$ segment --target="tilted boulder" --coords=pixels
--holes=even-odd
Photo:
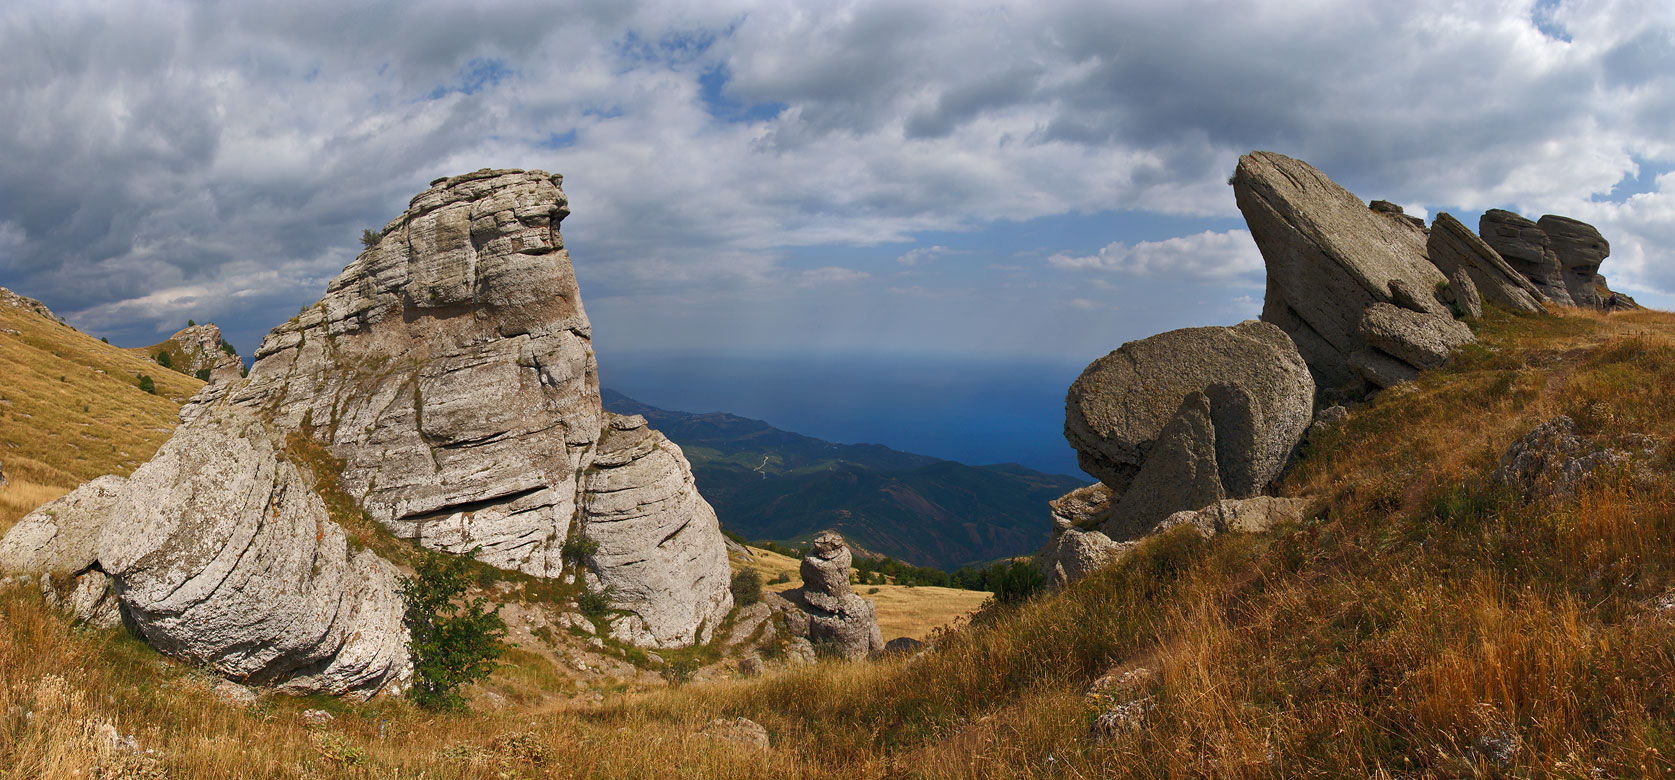
[[[1482,297],[1473,279],[1465,269],[1459,268],[1449,275],[1448,285],[1444,299],[1456,309],[1456,316],[1465,319],[1480,319],[1484,313]]]
[[[1452,320],[1450,308],[1435,294],[1447,277],[1426,259],[1427,233],[1401,217],[1368,209],[1357,197],[1305,162],[1274,153],[1256,151],[1241,157],[1232,180],[1237,203],[1264,258],[1268,280],[1262,320],[1278,325],[1292,338],[1321,388],[1360,388],[1363,381],[1350,362],[1351,356],[1368,348],[1359,328],[1364,310],[1375,303],[1395,303],[1397,283],[1410,294],[1401,304],[1425,315]]]
[[[1096,529],[1107,521],[1113,507],[1112,489],[1102,483],[1093,483],[1050,502],[1053,526],[1050,542],[1036,556],[1036,562],[1043,574],[1049,588],[1060,589],[1117,559],[1134,542],[1116,542]]]
[[[205,391],[182,414],[226,396],[235,405],[261,412],[283,431],[308,433],[344,461],[341,484],[378,523],[427,547],[457,553],[477,549],[480,561],[550,579],[565,574],[564,543],[573,537],[592,538],[599,550],[586,561],[589,581],[613,594],[613,636],[658,648],[706,641],[732,605],[724,542],[713,512],[695,489],[687,461],[677,447],[652,431],[613,430],[601,404],[591,330],[558,225],[569,212],[560,177],[537,171],[487,170],[437,180],[379,233],[380,238],[331,282],[320,302],[267,334],[246,381],[228,389]],[[640,449],[624,450],[613,443],[619,434]]]
[[[1610,252],[1609,244],[1593,226],[1575,219],[1553,215],[1544,215],[1535,223],[1547,235],[1552,250],[1558,261],[1563,282],[1575,305],[1601,309],[1606,300],[1600,289],[1605,286],[1605,278],[1598,273],[1600,265]]]
[[[221,407],[180,428],[153,458],[127,478],[102,477],[25,517],[0,543],[0,569],[30,571],[75,580],[64,600],[83,620],[108,625],[118,613],[161,652],[204,664],[228,677],[296,692],[363,696],[402,686],[411,672],[396,568],[367,550],[355,551],[295,466],[281,459],[272,439],[278,434],[245,410]]]
[[[1530,281],[1512,267],[1486,242],[1449,213],[1441,211],[1434,220],[1427,245],[1429,260],[1452,280],[1456,274],[1463,272],[1470,277],[1478,291],[1486,301],[1515,312],[1537,314],[1546,312],[1541,303],[1546,298]]]
[[[1130,343],[1088,365],[1067,392],[1065,433],[1083,469],[1121,494],[1128,490],[1146,463],[1161,432],[1180,411],[1183,401],[1193,393],[1205,393],[1210,402],[1216,464],[1220,483],[1228,495],[1252,495],[1277,477],[1312,417],[1314,382],[1296,347],[1279,327],[1249,320],[1236,326],[1180,329]]]
[[[1210,397],[1203,392],[1193,392],[1188,395],[1152,444],[1143,466],[1112,509],[1110,518],[1099,528],[1112,538],[1125,539],[1144,534],[1158,522],[1184,508],[1200,507],[1222,500],[1227,493],[1217,459],[1218,432],[1213,417],[1214,411]],[[1223,385],[1214,385],[1211,391],[1240,400]],[[1215,406],[1225,409],[1236,407],[1236,401],[1225,401]],[[1256,488],[1247,488],[1247,494]]]
[[[763,597],[770,607],[785,614],[787,628],[793,639],[802,638],[851,660],[864,659],[883,650],[884,644],[872,603],[854,593],[848,579],[853,555],[839,534],[824,530],[813,539],[810,552],[801,562],[802,587]]]
[[[1545,231],[1535,223],[1513,212],[1493,208],[1480,217],[1479,234],[1511,267],[1528,280],[1551,302],[1567,306],[1575,303],[1564,280],[1560,262]]]
[[[1426,369],[1438,368],[1445,364],[1451,350],[1476,340],[1467,326],[1451,318],[1441,318],[1405,309],[1386,303],[1375,303],[1364,310],[1358,332],[1368,345],[1384,352],[1415,368]]]

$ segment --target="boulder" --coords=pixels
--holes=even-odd
[[[1208,537],[1223,532],[1242,533],[1265,533],[1284,523],[1296,523],[1304,520],[1312,504],[1308,499],[1257,496],[1249,498],[1223,500],[1196,510],[1178,512],[1163,521],[1155,531],[1160,533],[1181,525],[1190,525]]]
[[[1472,278],[1464,268],[1455,270],[1450,276],[1445,298],[1456,310],[1456,316],[1462,319],[1480,319],[1484,313],[1483,300]]]
[[[1049,588],[1060,589],[1117,559],[1122,553],[1133,546],[1133,542],[1116,542],[1102,532],[1094,529],[1108,521],[1113,502],[1111,489],[1101,482],[1071,492],[1049,503],[1052,513],[1053,528],[1050,541],[1036,556],[1036,562],[1043,574]]]
[[[1418,369],[1438,368],[1445,364],[1452,350],[1475,340],[1471,330],[1465,325],[1454,319],[1416,312],[1387,303],[1376,303],[1364,309],[1358,331],[1365,344]]]
[[[1367,346],[1358,330],[1363,311],[1372,304],[1393,302],[1392,282],[1399,282],[1416,296],[1407,305],[1435,317],[1452,318],[1449,308],[1434,294],[1446,277],[1426,259],[1427,233],[1406,220],[1368,209],[1357,197],[1305,162],[1274,153],[1256,151],[1241,157],[1232,179],[1236,201],[1264,258],[1269,280],[1262,318],[1289,333],[1321,388],[1355,390],[1364,386],[1349,357]]]
[[[1251,495],[1273,480],[1283,468],[1313,413],[1314,383],[1298,349],[1279,327],[1251,320],[1235,326],[1180,329],[1130,343],[1088,365],[1067,392],[1065,433],[1083,469],[1122,495],[1140,473],[1159,435],[1191,393],[1205,393],[1210,401],[1218,475],[1227,495]]]
[[[1606,299],[1602,291],[1605,281],[1598,271],[1601,264],[1610,252],[1609,244],[1593,226],[1571,218],[1545,214],[1535,223],[1547,236],[1558,262],[1565,287],[1575,305],[1602,309]]]
[[[1486,301],[1515,312],[1534,314],[1545,313],[1545,308],[1540,304],[1546,298],[1532,283],[1507,263],[1489,244],[1447,212],[1440,212],[1434,221],[1427,245],[1429,260],[1452,280],[1462,271],[1471,278],[1476,288]]]
[[[1570,497],[1590,480],[1613,472],[1639,474],[1641,466],[1658,457],[1660,445],[1654,438],[1633,434],[1610,439],[1581,437],[1572,418],[1559,415],[1539,425],[1510,446],[1503,454],[1493,475],[1496,482],[1515,491],[1527,500],[1547,496]]]
[[[898,637],[886,643],[883,652],[888,655],[912,656],[926,650],[926,645],[923,641],[909,637]]]
[[[153,458],[127,478],[103,477],[28,515],[0,543],[0,566],[77,575],[69,603],[84,620],[110,622],[112,607],[160,652],[207,666],[223,676],[293,692],[362,696],[402,687],[411,672],[397,570],[368,550],[351,551],[343,530],[329,518],[324,504],[273,443],[276,433],[247,411],[223,406],[181,427]]]
[[[824,647],[837,655],[852,660],[864,659],[881,651],[884,646],[873,604],[854,593],[848,580],[853,555],[839,534],[824,530],[813,539],[810,552],[801,562],[802,587],[763,597],[770,608],[782,613],[794,647],[799,639]]]
[[[769,734],[763,726],[749,719],[738,717],[713,719],[702,729],[701,734],[711,739],[734,744],[757,751],[766,751],[770,745]]]
[[[1426,229],[1423,218],[1411,215],[1406,215],[1402,206],[1386,200],[1373,200],[1367,206],[1373,211],[1387,216],[1401,219],[1422,230]]]
[[[270,332],[257,350],[247,381],[205,387],[181,412],[184,420],[223,401],[259,413],[282,433],[310,435],[342,462],[341,485],[375,519],[398,536],[453,554],[475,549],[483,563],[544,578],[572,576],[562,550],[573,536],[589,538],[598,548],[582,562],[589,584],[609,592],[619,615],[609,628],[614,637],[655,648],[703,642],[732,606],[725,548],[713,511],[698,493],[682,451],[639,419],[608,417],[601,404],[591,329],[558,225],[569,212],[559,177],[542,171],[486,170],[437,180],[379,233],[380,239],[331,281],[321,301]]]
[[[1511,267],[1528,280],[1551,302],[1567,306],[1575,304],[1564,281],[1561,265],[1548,236],[1537,224],[1513,212],[1493,208],[1480,217],[1479,234]]]

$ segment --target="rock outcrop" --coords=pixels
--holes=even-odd
[[[1561,265],[1548,236],[1537,224],[1513,212],[1493,208],[1482,215],[1479,224],[1479,234],[1510,266],[1535,286],[1547,300],[1560,305],[1575,305],[1563,276]]]
[[[1600,290],[1605,286],[1605,279],[1597,271],[1610,252],[1609,244],[1593,226],[1575,219],[1553,215],[1544,215],[1535,223],[1546,235],[1560,268],[1562,280],[1574,304],[1592,308],[1601,308],[1606,301]]]
[[[205,370],[209,370],[209,382],[219,382],[236,380],[242,375],[243,365],[226,344],[218,327],[211,322],[201,325],[192,325],[173,334],[165,344],[172,342],[184,357],[184,364],[173,366],[177,370],[194,376]]]
[[[1483,300],[1475,282],[1466,270],[1461,268],[1448,275],[1448,286],[1443,297],[1454,309],[1457,317],[1472,320],[1479,319],[1484,315]]]
[[[1111,489],[1103,483],[1094,483],[1049,502],[1053,525],[1051,540],[1035,557],[1049,588],[1059,589],[1110,563],[1132,546],[1134,542],[1116,542],[1096,529],[1105,524],[1114,506]]]
[[[28,515],[0,541],[0,569],[40,573],[50,589],[66,579],[72,583],[60,596],[80,618],[101,625],[124,619],[163,653],[205,664],[224,676],[294,692],[364,696],[402,686],[410,671],[396,569],[367,550],[355,551],[296,467],[280,458],[274,432],[247,411],[223,407],[181,427],[153,458],[127,478],[102,477]]]
[[[1232,327],[1212,327],[1177,330],[1126,344],[1089,365],[1067,392],[1065,433],[1083,469],[1111,488],[1117,501],[1105,528],[1145,526],[1181,509],[1195,508],[1227,496],[1243,497],[1259,492],[1279,474],[1312,418],[1315,385],[1296,347],[1279,327],[1251,320]]]
[[[41,302],[35,299],[20,295],[4,287],[0,287],[0,305],[43,316],[57,323],[61,319]]]
[[[1574,421],[1566,415],[1559,415],[1539,425],[1510,446],[1504,453],[1492,477],[1496,482],[1517,492],[1527,500],[1547,496],[1572,497],[1588,480],[1616,472],[1632,472],[1657,456],[1660,448],[1657,441],[1644,435],[1627,435],[1612,440],[1588,439],[1580,435]]]
[[[1241,158],[1232,180],[1236,201],[1263,256],[1269,278],[1262,319],[1281,327],[1294,341],[1321,388],[1353,390],[1361,387],[1366,373],[1355,365],[1380,362],[1391,353],[1355,356],[1376,348],[1365,341],[1361,326],[1365,309],[1376,303],[1391,303],[1432,318],[1452,320],[1450,308],[1435,294],[1447,277],[1426,259],[1427,233],[1400,216],[1377,212],[1307,163],[1270,152],[1253,152]]]
[[[659,434],[609,420],[601,406],[591,330],[558,225],[569,212],[560,177],[537,171],[486,170],[436,181],[380,232],[381,238],[332,281],[320,302],[271,332],[257,351],[248,381],[222,393],[234,405],[260,411],[282,430],[307,432],[345,462],[341,484],[376,519],[398,535],[435,549],[458,553],[476,548],[485,563],[542,577],[562,576],[564,544],[572,537],[591,538],[599,548],[587,561],[589,583],[609,589],[620,615],[613,620],[612,635],[655,648],[705,642],[732,604],[723,538],[713,512],[696,491],[683,453]],[[217,393],[205,393],[193,405],[216,402]]]
[[[763,598],[774,610],[783,613],[788,632],[794,641],[800,638],[840,656],[853,660],[864,659],[883,650],[884,644],[872,603],[854,593],[848,579],[853,555],[839,534],[825,530],[813,539],[810,553],[802,559],[800,570],[804,585],[780,594],[769,594]]]
[[[1486,301],[1515,312],[1534,314],[1544,313],[1545,308],[1540,304],[1547,299],[1530,281],[1512,267],[1484,240],[1447,212],[1442,212],[1435,218],[1427,245],[1429,260],[1451,279],[1463,271],[1471,278],[1479,292]]]

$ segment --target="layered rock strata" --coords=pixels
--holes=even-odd
[[[1546,312],[1542,304],[1547,298],[1531,282],[1507,263],[1493,247],[1447,212],[1441,212],[1434,220],[1426,247],[1430,261],[1452,280],[1459,272],[1466,274],[1486,301],[1515,312],[1534,314]]]
[[[1435,294],[1447,277],[1426,259],[1427,232],[1399,216],[1370,210],[1361,200],[1305,162],[1270,152],[1253,152],[1241,158],[1232,179],[1236,201],[1263,256],[1268,276],[1262,320],[1277,325],[1291,336],[1321,388],[1354,392],[1369,378],[1365,366],[1401,359],[1366,342],[1361,322],[1366,309],[1376,303],[1391,303],[1435,319],[1452,320],[1451,308]]]
[[[1493,208],[1482,215],[1479,222],[1479,233],[1483,240],[1520,274],[1531,282],[1548,300],[1561,305],[1575,305],[1564,279],[1560,262],[1545,231],[1536,223],[1513,212]]]
[[[783,614],[788,633],[794,639],[802,638],[837,655],[853,660],[864,659],[883,650],[884,646],[873,603],[854,593],[849,581],[852,553],[839,534],[825,530],[813,539],[810,552],[800,563],[803,586],[777,594],[770,594],[763,599],[775,610]]]
[[[1575,219],[1553,215],[1544,215],[1535,223],[1546,235],[1559,265],[1561,279],[1574,304],[1599,309],[1606,301],[1600,290],[1605,286],[1605,279],[1597,271],[1610,252],[1609,244],[1593,226]]]
[[[585,558],[589,582],[608,591],[622,614],[613,620],[612,635],[646,646],[669,647],[705,641],[731,606],[724,543],[714,513],[698,494],[681,450],[657,433],[612,422],[601,407],[591,330],[558,225],[569,212],[560,177],[537,171],[486,170],[436,181],[380,232],[381,239],[332,281],[320,302],[271,332],[257,351],[248,381],[224,394],[236,406],[262,411],[282,430],[307,432],[345,462],[341,484],[380,524],[427,547],[457,553],[475,549],[485,563],[542,577],[563,576],[566,540],[587,537],[598,548]]]
[[[84,620],[103,626],[123,619],[163,653],[204,664],[227,677],[293,692],[364,696],[402,686],[411,672],[396,568],[366,550],[355,551],[296,467],[280,458],[275,432],[247,411],[222,406],[181,427],[156,455],[128,478],[102,477],[28,515],[0,541],[0,570],[40,573],[44,587]]]
[[[205,370],[210,371],[209,382],[219,382],[237,380],[242,375],[243,365],[237,357],[227,349],[219,328],[211,322],[201,325],[191,325],[173,334],[169,339],[179,350],[185,358],[184,364],[173,366],[177,370],[193,375]]]

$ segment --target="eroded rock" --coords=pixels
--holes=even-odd
[[[872,603],[854,593],[848,579],[853,555],[839,534],[824,530],[813,539],[810,551],[801,562],[802,587],[786,591],[782,594],[767,594],[763,601],[782,613],[795,651],[796,639],[806,639],[813,646],[823,646],[835,654],[853,660],[863,659],[881,651],[884,645]]]
[[[1562,280],[1575,305],[1601,309],[1605,302],[1605,279],[1598,272],[1603,261],[1610,253],[1609,244],[1593,226],[1575,219],[1553,215],[1543,215],[1535,224],[1547,235],[1552,250],[1558,261]]]
[[[1489,244],[1447,212],[1441,212],[1435,219],[1427,244],[1429,260],[1453,281],[1460,272],[1467,274],[1486,301],[1515,312],[1534,314],[1545,313],[1545,308],[1540,304],[1547,299],[1530,281],[1512,267]]]
[[[1548,236],[1536,223],[1513,212],[1493,208],[1480,217],[1479,233],[1484,241],[1498,253],[1511,267],[1528,280],[1550,301],[1566,306],[1575,304],[1563,277],[1561,265]]]

